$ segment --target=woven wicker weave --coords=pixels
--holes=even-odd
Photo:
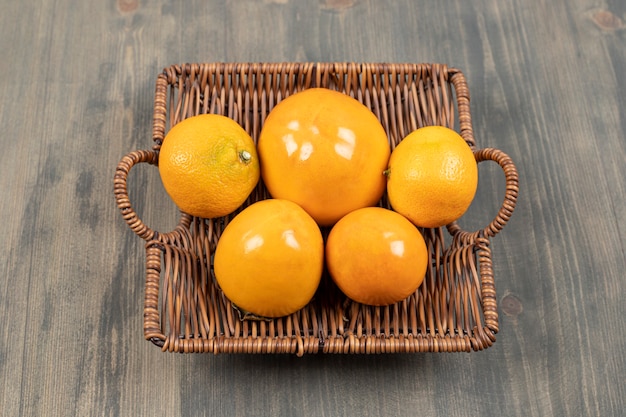
[[[168,352],[254,353],[290,353],[300,355],[315,353],[350,353],[450,352],[480,350],[492,346],[499,328],[490,243],[490,239],[502,230],[514,210],[518,191],[518,178],[515,166],[507,155],[496,149],[477,149],[472,130],[468,88],[462,71],[439,64],[335,63],[211,63],[167,67],[157,78],[155,95],[152,150],[134,151],[122,158],[115,173],[114,188],[117,204],[130,228],[146,242],[146,278],[144,308],[144,337]],[[267,113],[282,99],[297,91],[317,86],[338,90],[358,99],[375,113],[388,133],[391,148],[414,129],[426,125],[443,125],[456,129],[473,149],[477,161],[491,160],[499,164],[505,174],[506,189],[503,203],[494,220],[483,229],[472,232],[464,231],[455,223],[443,228],[422,230],[432,261],[422,286],[406,300],[387,307],[365,306],[346,299],[326,275],[312,303],[290,316],[268,321],[240,320],[238,314],[216,285],[212,269],[212,254],[228,218],[202,219],[183,214],[176,229],[165,234],[155,231],[142,222],[129,201],[127,183],[128,172],[138,163],[158,164],[158,152],[167,130],[182,119],[201,113],[219,113],[232,118],[241,124],[256,141]],[[260,183],[243,207],[270,196]],[[389,207],[384,197],[380,205]]]

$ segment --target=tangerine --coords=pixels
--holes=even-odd
[[[387,166],[390,153],[390,148],[386,133],[377,117],[367,107],[348,95],[325,88],[310,88],[290,96],[283,100],[270,111],[263,125],[258,142],[258,150],[261,163],[261,176],[272,197],[294,201],[306,210],[320,225],[327,226],[331,225],[352,210],[376,204],[384,193],[386,180],[383,173]]]
[[[188,118],[174,125],[167,134],[160,149],[158,166],[163,186],[170,197],[182,211],[195,216],[207,218],[221,217],[231,213],[241,206],[258,183],[260,176],[259,162],[254,142],[248,133],[235,121],[225,116],[214,114],[203,114]]]
[[[214,256],[214,269],[215,277],[225,296],[245,315],[251,315],[261,317],[278,317],[288,315],[297,311],[306,305],[313,297],[320,283],[323,268],[324,245],[321,232],[315,221],[298,205],[287,200],[270,199],[259,201],[249,206],[236,215],[224,230],[218,242]]]
[[[353,211],[338,221],[331,230],[327,239],[325,254],[327,267],[332,279],[343,293],[351,299],[360,303],[379,306],[392,304],[403,300],[416,291],[423,281],[428,263],[428,253],[424,239],[418,229],[405,217],[391,210],[379,207],[368,207]]]
[[[449,128],[440,126],[429,126],[417,129],[405,137],[394,149],[389,160],[387,190],[389,201],[393,209],[405,216],[417,226],[431,228],[443,226],[459,219],[468,209],[476,193],[478,182],[478,166],[472,151],[467,143],[457,132]]]

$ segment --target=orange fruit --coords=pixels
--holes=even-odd
[[[440,126],[430,126],[417,129],[405,137],[392,152],[389,162],[387,189],[389,201],[393,209],[405,216],[417,226],[431,228],[443,226],[460,218],[468,209],[476,193],[478,182],[478,168],[473,152],[463,138],[454,130]]]
[[[354,301],[370,305],[389,305],[403,300],[415,292],[423,281],[428,263],[428,254],[424,239],[418,229],[405,217],[393,211],[379,207],[369,207],[353,211],[338,221],[331,230],[327,239],[325,254],[327,268],[333,280],[344,294]]]
[[[384,192],[386,180],[383,173],[387,166],[390,148],[386,133],[376,116],[364,105],[347,95],[326,88],[310,88],[288,97],[275,106],[268,115],[262,128],[258,142],[258,150],[261,161],[261,176],[272,197],[294,201],[302,207],[321,225],[331,225],[352,210],[376,204]]]
[[[163,186],[171,198],[181,210],[194,216],[209,218],[224,216],[233,212],[244,202],[258,183],[260,176],[259,162],[254,142],[247,132],[235,121],[227,117],[214,114],[204,114],[185,119],[172,127],[166,136],[160,149],[158,165]]]
[[[324,244],[320,229],[314,220],[299,205],[286,200],[269,199],[254,203],[236,215],[224,230],[218,242],[214,256],[214,269],[215,277],[225,296],[243,313],[261,317],[280,317],[296,312],[307,304],[313,297],[319,285],[323,269]]]

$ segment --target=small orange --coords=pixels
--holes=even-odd
[[[429,126],[417,129],[404,138],[393,151],[389,161],[387,190],[389,201],[394,210],[404,215],[417,226],[431,228],[444,226],[460,218],[468,209],[476,193],[478,182],[478,170],[476,160],[469,146],[461,136],[453,130],[442,126]]]
[[[415,292],[423,281],[428,263],[428,254],[424,239],[419,231],[411,222],[401,215],[393,211],[379,207],[368,207],[351,212],[336,223],[330,231],[326,245],[326,265],[333,280],[346,296],[355,301],[370,305],[389,305],[403,300]]]
[[[185,119],[172,127],[166,136],[160,149],[158,166],[164,188],[180,210],[195,216],[207,218],[219,217],[232,213],[244,202],[258,183],[260,176],[259,162],[254,142],[247,132],[234,120],[224,116],[213,114],[204,114]]]
[[[214,271],[217,282],[225,295],[241,312],[261,317],[280,317],[296,312],[307,304],[313,297],[320,283],[323,268],[324,244],[320,229],[314,220],[299,205],[285,200],[270,199],[257,202],[249,206],[234,217],[224,230],[218,242],[214,257]]]
[[[331,225],[352,210],[376,204],[384,192],[386,180],[383,173],[387,166],[390,153],[390,147],[386,133],[377,117],[367,107],[348,95],[325,88],[310,88],[290,96],[282,101],[272,109],[265,121],[258,142],[258,150],[261,161],[261,175],[268,190],[274,198],[287,199],[295,202],[305,209],[320,225]]]

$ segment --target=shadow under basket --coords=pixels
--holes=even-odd
[[[439,64],[345,63],[207,63],[175,65],[166,68],[157,76],[154,108],[152,149],[134,151],[122,158],[115,171],[114,190],[117,204],[130,229],[146,241],[146,274],[144,308],[144,336],[164,351],[177,352],[246,353],[286,353],[299,355],[321,353],[366,354],[424,352],[467,352],[485,349],[493,344],[499,328],[490,241],[503,228],[514,211],[518,192],[518,175],[514,163],[504,152],[492,148],[478,149],[473,136],[468,88],[462,71]],[[167,233],[157,232],[144,224],[132,207],[127,190],[127,178],[132,167],[142,162],[158,166],[159,149],[169,128],[185,118],[204,113],[222,114],[236,120],[257,141],[264,119],[276,104],[289,95],[311,87],[324,87],[342,92],[360,101],[378,117],[387,133],[391,150],[413,130],[426,125],[443,125],[457,130],[473,150],[477,162],[494,161],[502,168],[506,184],[504,200],[494,220],[483,229],[471,232],[463,230],[456,222],[438,229],[420,229],[425,239],[431,260],[423,283],[414,294],[401,302],[385,307],[366,306],[346,299],[326,273],[313,300],[301,310],[291,315],[271,320],[242,320],[236,309],[220,290],[213,275],[212,256],[223,229],[230,219],[248,205],[270,196],[261,182],[238,211],[224,218],[202,219],[182,213],[176,229]],[[390,207],[384,196],[380,206]]]

